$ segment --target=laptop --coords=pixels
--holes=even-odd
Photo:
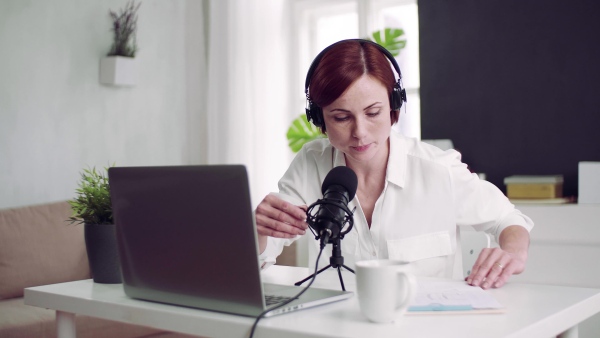
[[[255,317],[278,304],[267,304],[266,297],[285,300],[297,295],[304,287],[262,284],[260,273],[256,228],[252,209],[246,168],[241,165],[201,165],[193,166],[131,167],[110,167],[108,173],[112,203],[125,294],[133,298],[228,313]],[[311,288],[300,297],[283,307],[270,312],[266,316],[302,309],[349,298],[353,292]]]

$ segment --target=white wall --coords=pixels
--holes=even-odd
[[[108,15],[109,9],[117,10],[125,6],[126,0],[87,1],[75,0],[31,1],[1,0],[0,5],[0,208],[35,204],[72,198],[81,169],[88,166],[102,167],[114,162],[118,165],[173,165],[205,162],[204,93],[205,63],[202,0],[144,0],[138,13],[138,84],[133,87],[114,87],[98,84],[98,61],[109,51],[111,44],[111,22]]]

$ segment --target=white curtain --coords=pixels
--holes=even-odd
[[[245,164],[249,173],[252,199],[254,208],[269,191],[276,191],[276,183],[289,164],[291,157],[285,136],[290,119],[289,88],[289,5],[287,0],[211,0],[209,4],[208,81],[207,115],[208,141],[207,157],[209,164]]]

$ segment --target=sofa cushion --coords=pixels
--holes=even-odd
[[[56,331],[55,318],[55,311],[41,308],[24,305],[23,298],[15,298],[1,301],[0,302],[0,337],[26,338],[27,337],[50,337]]]
[[[37,337],[56,337],[55,311],[47,309],[26,305],[23,302],[23,298],[15,298],[1,301],[0,302],[0,337],[22,338]],[[163,334],[167,337],[170,337],[168,333],[156,329],[84,316],[76,316],[76,336],[84,338],[100,338],[109,337],[113,338],[146,337],[152,337]],[[177,333],[174,337],[180,337]]]
[[[67,201],[26,207],[0,210],[0,299],[5,299],[23,296],[23,288],[90,278],[90,274],[85,245],[82,225],[71,225],[66,221],[71,214],[71,209]]]

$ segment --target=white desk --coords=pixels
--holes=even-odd
[[[563,337],[576,337],[578,323],[600,311],[600,289],[509,283],[502,288],[490,291],[497,300],[507,308],[507,312],[502,314],[446,315],[406,315],[397,323],[384,325],[369,323],[359,311],[357,297],[319,307],[263,319],[259,323],[254,337],[292,338],[297,337],[530,337],[549,337],[559,335]],[[253,322],[253,318],[218,313],[131,299],[125,295],[121,285],[96,284],[89,280],[34,287],[25,289],[25,304],[57,310],[57,329],[60,337],[66,338],[75,337],[74,320],[77,314],[142,325],[172,331],[211,337],[248,337],[250,328]],[[263,272],[264,281],[282,284],[291,284],[308,275],[308,269],[274,266]],[[318,277],[313,286],[339,288],[339,280],[334,270],[330,269]],[[344,281],[348,290],[355,289],[355,279],[351,273],[344,272]]]

